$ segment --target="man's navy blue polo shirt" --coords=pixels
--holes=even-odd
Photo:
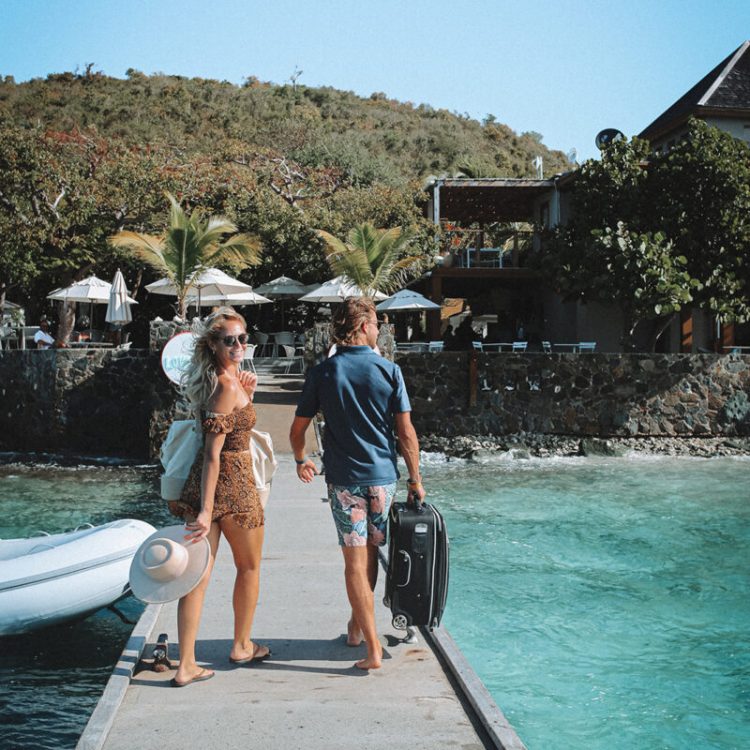
[[[298,417],[311,418],[321,409],[325,419],[323,458],[327,482],[336,485],[382,485],[396,482],[398,476],[394,430],[395,414],[412,411],[400,368],[366,346],[339,346],[335,355],[309,370],[296,411]]]

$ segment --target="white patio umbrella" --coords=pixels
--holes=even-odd
[[[107,322],[124,325],[132,322],[132,314],[128,300],[128,292],[126,287],[124,278],[120,270],[118,269],[113,279],[105,319]]]
[[[93,275],[85,279],[76,282],[65,288],[58,288],[46,296],[49,299],[73,302],[108,303],[111,287],[110,283]]]
[[[202,299],[204,295],[224,295],[241,292],[252,292],[252,287],[230,276],[221,270],[214,268],[208,268],[196,273],[191,279],[191,292],[189,298],[193,304],[197,303],[198,307],[206,306]],[[169,278],[163,278],[144,287],[151,293],[169,296],[177,296],[177,288]],[[196,291],[198,295],[192,295],[192,290]]]
[[[297,299],[310,291],[309,287],[294,279],[283,275],[256,288],[257,292],[266,296],[280,301],[281,313],[281,328],[284,329],[284,301],[290,299]]]
[[[241,292],[222,295],[206,295],[201,297],[201,305],[207,305],[225,304],[230,305],[258,305],[272,303],[272,300],[253,291],[248,292]]]
[[[389,312],[423,310],[432,310],[441,309],[440,305],[432,301],[415,291],[404,288],[376,306],[377,312]]]
[[[300,301],[323,303],[323,302],[336,303],[342,302],[345,298],[350,297],[372,296],[377,300],[383,300],[388,299],[386,295],[380,292],[370,295],[354,284],[347,280],[342,275],[326,282],[317,288],[301,297]]]
[[[85,279],[75,282],[68,287],[55,290],[46,296],[50,299],[69,302],[87,302],[92,306],[95,304],[108,304],[112,285],[109,283],[93,275]],[[126,301],[131,304],[137,304],[136,300],[126,296]]]

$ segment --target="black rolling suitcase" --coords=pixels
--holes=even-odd
[[[447,598],[449,573],[449,541],[443,518],[435,507],[427,503],[418,505],[397,502],[392,504],[389,516],[389,554],[386,581],[385,605],[390,607],[393,617],[393,627],[400,629],[418,626],[426,626],[431,629],[439,625]]]

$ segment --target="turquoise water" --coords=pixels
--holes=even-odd
[[[445,515],[451,538],[451,588],[444,623],[529,750],[668,748],[750,748],[750,459],[566,459],[475,463],[434,461],[425,471],[428,493]]]
[[[56,750],[74,747],[94,708],[133,627],[108,610],[103,610],[84,620],[20,636],[0,637],[0,748],[33,748]],[[51,533],[65,531],[87,522],[95,525],[120,518],[138,518],[159,526],[167,521],[164,505],[158,498],[155,472],[139,467],[59,467],[20,464],[0,465],[0,538],[24,537],[42,529]],[[131,622],[140,615],[143,606],[130,596],[116,605]]]

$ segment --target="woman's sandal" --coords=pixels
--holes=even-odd
[[[205,681],[214,678],[215,672],[204,668],[195,676],[185,682],[178,682],[175,677],[171,681],[171,686],[181,688],[195,682]]]
[[[271,651],[267,647],[254,644],[253,654],[251,656],[238,659],[235,659],[230,656],[229,661],[234,664],[238,665],[264,661],[271,656]],[[265,647],[266,651],[263,655],[258,655],[258,652]]]

